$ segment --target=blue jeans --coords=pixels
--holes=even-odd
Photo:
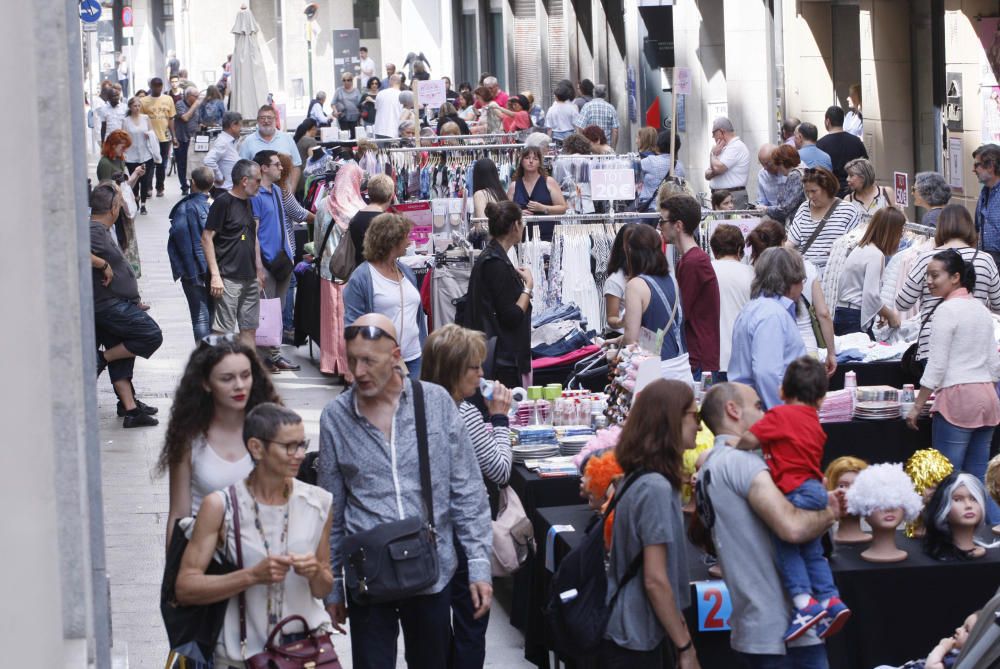
[[[282,312],[283,328],[286,332],[294,330],[294,311],[295,289],[297,285],[297,277],[293,271],[288,290],[285,299]]]
[[[783,585],[790,596],[801,594],[810,594],[820,601],[838,595],[829,565],[824,557],[821,540],[817,538],[802,544],[792,544],[776,539],[776,563]],[[828,496],[826,490],[820,481],[811,478],[785,496],[796,508],[808,510],[822,510],[828,507]]]
[[[421,362],[422,358],[417,358],[411,361],[406,361],[405,364],[408,370],[410,379],[413,380],[418,380],[420,377],[421,366]]]
[[[121,343],[133,355],[149,359],[161,345],[163,340],[162,332],[154,320],[134,303],[123,300],[95,309],[94,316],[97,343],[107,350]],[[107,368],[111,382],[132,379],[135,359],[130,357],[109,362]]]
[[[214,304],[204,281],[196,283],[193,279],[181,278],[181,283],[190,311],[193,332],[196,343],[201,341],[206,336],[211,334],[211,328],[214,311]]]
[[[760,655],[739,653],[746,669],[828,669],[829,665],[824,644],[807,646],[789,647],[786,655]]]
[[[940,413],[934,413],[932,421],[932,445],[950,460],[956,471],[965,471],[984,482],[994,428],[986,427],[971,429],[956,426],[947,421]],[[987,495],[985,512],[988,524],[1000,524],[1000,507]]]
[[[404,600],[382,604],[362,605],[352,601],[348,592],[353,668],[358,669],[393,669],[396,665],[398,632],[401,626],[404,635],[406,665],[411,669],[440,669],[446,665],[450,643],[450,588],[446,586],[441,592],[430,595],[415,596]]]
[[[477,620],[473,618],[474,611],[469,586],[468,560],[456,536],[455,546],[458,559],[458,564],[450,585],[451,595],[452,627],[451,653],[448,669],[482,669],[485,660],[486,648],[486,634],[489,621],[489,612]]]

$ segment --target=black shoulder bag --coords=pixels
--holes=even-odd
[[[429,458],[423,388],[419,381],[414,381],[412,385],[419,458],[421,491],[427,514],[427,519],[415,516],[379,525],[371,529],[344,537],[342,546],[346,585],[353,600],[363,605],[383,603],[408,598],[432,586],[438,580],[439,572]]]

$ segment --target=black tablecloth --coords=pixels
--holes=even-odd
[[[834,374],[829,381],[829,390],[839,390],[844,388],[844,377],[847,371],[855,371],[857,378],[858,386],[888,385],[899,389],[908,381],[904,380],[900,361],[896,361],[874,362],[869,363],[851,362],[839,364]]]
[[[580,476],[571,476],[544,478],[520,464],[514,464],[509,484],[517,494],[529,518],[534,509],[542,507],[572,505],[582,503],[579,489],[580,483]]]
[[[824,451],[823,465],[824,469],[833,459],[848,455],[858,457],[871,464],[886,462],[904,462],[916,450],[929,447],[931,443],[930,420],[919,420],[919,431],[914,431],[908,428],[902,419],[879,421],[854,420],[840,423],[823,423],[828,438]]]
[[[831,669],[866,669],[883,664],[898,666],[909,660],[926,656],[940,638],[950,635],[969,613],[981,607],[1000,587],[1000,550],[991,549],[983,559],[966,562],[937,562],[924,555],[917,541],[910,540],[898,533],[898,545],[909,552],[908,560],[900,563],[880,564],[865,562],[859,556],[866,546],[838,545],[830,562],[842,598],[852,610],[853,616],[844,629],[827,643]],[[531,598],[533,608],[540,610],[547,596],[550,575],[544,567],[544,540],[549,526],[571,524],[577,531],[557,534],[553,545],[556,563],[581,540],[583,531],[594,514],[585,505],[541,509],[537,510],[540,572]],[[739,665],[729,647],[729,634],[725,632],[698,633],[694,605],[686,611],[688,625],[693,634],[701,666],[705,669],[728,669]],[[693,547],[689,545],[689,562],[693,605],[695,601],[694,582],[707,579],[707,571]],[[526,635],[526,657],[531,650],[538,656],[545,654],[529,645],[529,640],[544,647],[545,635]]]

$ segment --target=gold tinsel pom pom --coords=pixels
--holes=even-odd
[[[904,470],[913,482],[915,491],[922,495],[926,489],[936,486],[954,470],[950,461],[936,449],[930,448],[916,451],[906,462]]]

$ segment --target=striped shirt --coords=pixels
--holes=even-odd
[[[799,206],[787,228],[787,239],[803,254],[804,258],[814,263],[822,273],[825,269],[833,244],[842,236],[856,227],[861,219],[861,211],[853,204],[842,200],[830,215],[825,225],[808,250],[804,250],[805,245],[821,222],[812,217],[808,200]]]
[[[465,424],[468,435],[473,445],[475,454],[481,471],[485,478],[501,486],[506,485],[510,477],[512,466],[512,453],[510,435],[506,416],[491,417],[492,424],[483,421],[482,414],[474,405],[464,400],[459,406],[459,412]]]
[[[943,249],[935,249],[921,255],[913,265],[896,297],[896,307],[900,310],[907,310],[920,303],[920,321],[923,325],[919,334],[917,359],[927,360],[933,315],[925,325],[924,320],[931,311],[941,300],[930,295],[926,285],[926,277],[927,267],[933,255]],[[988,253],[980,252],[970,246],[957,249],[967,263],[974,260],[976,275],[976,282],[974,293],[992,312],[1000,313],[1000,275],[993,259]]]

